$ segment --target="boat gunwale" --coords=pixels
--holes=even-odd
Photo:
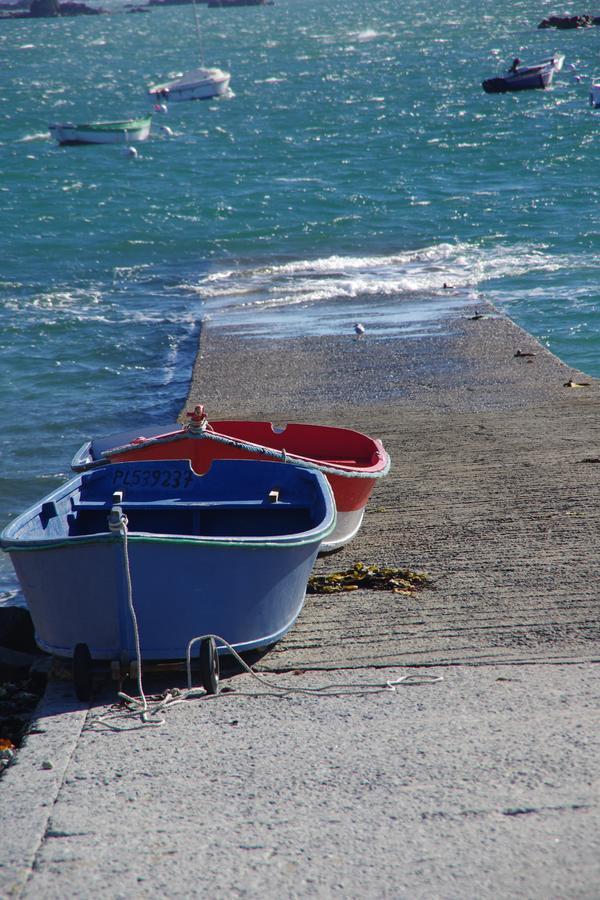
[[[342,429],[367,440],[373,445],[374,454],[378,457],[376,462],[369,465],[363,465],[358,462],[354,465],[337,464],[285,450],[281,450],[261,444],[232,437],[212,429],[195,432],[185,428],[181,430],[163,434],[103,451],[101,455],[107,461],[116,456],[153,446],[164,445],[186,439],[210,440],[236,447],[261,456],[267,456],[275,460],[288,461],[329,474],[344,477],[369,478],[379,478],[388,474],[391,464],[391,460],[380,439],[372,438],[360,432],[350,429]],[[337,430],[334,426],[324,426],[312,425],[306,427],[321,428],[330,428]],[[287,427],[303,423],[288,423]],[[232,420],[232,424],[240,424],[240,422]],[[273,423],[259,423],[270,425],[273,429]],[[215,422],[217,426],[223,423]]]
[[[127,532],[128,543],[157,543],[172,544],[180,546],[189,545],[208,547],[235,547],[253,549],[284,549],[320,543],[334,531],[337,517],[333,515],[327,525],[309,531],[296,533],[291,536],[283,535],[262,540],[254,536],[247,538],[240,537],[230,538],[223,536],[213,538],[205,536],[166,534],[146,532]],[[122,537],[118,534],[99,532],[88,535],[76,535],[58,538],[38,539],[21,539],[0,537],[0,543],[3,550],[9,553],[17,552],[40,551],[74,548],[83,544],[102,543],[122,543]]]
[[[102,133],[108,131],[124,131],[139,130],[152,123],[152,113],[148,115],[134,119],[91,123],[54,123],[47,126],[50,131],[55,131],[59,129],[63,129],[80,132],[83,131],[93,131]]]
[[[189,89],[206,84],[219,84],[230,79],[230,75],[224,73],[222,77],[216,77],[185,81],[183,80],[184,76],[156,85],[149,86],[148,93],[154,93],[171,89],[174,84],[183,89],[184,87]]]

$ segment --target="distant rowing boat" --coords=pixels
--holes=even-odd
[[[52,124],[48,126],[51,135],[62,145],[93,144],[126,144],[147,140],[151,129],[152,115],[139,118],[121,121],[88,123],[76,124],[70,123]]]

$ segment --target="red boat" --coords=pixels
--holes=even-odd
[[[337,507],[337,522],[334,532],[321,544],[321,552],[330,552],[343,546],[355,536],[361,525],[366,505],[376,480],[389,472],[390,460],[381,441],[350,429],[310,424],[291,424],[279,427],[268,422],[254,421],[220,420],[209,423],[203,406],[198,406],[188,415],[190,422],[185,426],[174,426],[172,430],[152,430],[149,435],[132,431],[93,440],[83,445],[73,459],[72,467],[78,471],[106,463],[128,462],[139,460],[190,459],[193,470],[200,474],[206,472],[214,459],[257,459],[288,461],[318,469],[326,475],[332,487]]]

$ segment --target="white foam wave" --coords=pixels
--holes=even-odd
[[[361,42],[367,42],[376,39],[382,35],[378,32],[371,28],[367,28],[357,33],[352,34],[351,37]]]
[[[34,309],[41,310],[53,310],[57,311],[68,310],[74,310],[80,311],[91,307],[95,307],[102,302],[103,295],[100,291],[91,289],[87,290],[79,289],[80,290],[64,291],[58,290],[37,295],[31,299],[31,305]]]
[[[218,272],[210,273],[206,278],[206,282],[220,281],[227,280],[232,276],[236,274],[236,270],[231,269]]]
[[[49,134],[47,130],[43,132],[37,132],[23,136],[23,137],[17,140],[17,143],[26,143],[34,141],[49,140]]]
[[[153,269],[150,263],[144,263],[131,266],[115,267],[113,270],[113,277],[115,280],[132,281],[138,281],[141,275],[144,275],[147,270]]]
[[[179,362],[181,354],[181,336],[176,337],[172,335],[169,336],[165,360],[162,369],[163,376],[161,381],[165,385],[170,384],[177,379],[179,367]],[[195,320],[188,322],[185,331],[185,336],[189,336],[196,324]],[[177,323],[180,324],[181,320]]]
[[[481,246],[465,243],[442,243],[393,255],[345,257],[337,255],[309,260],[295,260],[261,267],[215,272],[196,284],[180,284],[179,289],[192,292],[204,300],[207,307],[216,312],[243,308],[256,310],[286,306],[379,297],[400,299],[421,296],[439,295],[446,286],[469,293],[488,282],[538,273],[551,273],[581,266],[581,260],[574,261],[572,257],[552,255],[541,245]],[[590,258],[587,264],[595,269],[600,267],[600,260]]]

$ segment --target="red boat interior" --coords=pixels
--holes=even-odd
[[[221,442],[210,437],[211,432],[247,444],[253,444],[297,456],[323,464],[363,470],[382,468],[384,459],[380,443],[358,432],[347,429],[299,424],[293,424],[278,428],[267,422],[214,421],[206,432],[184,436],[184,431],[172,432],[172,441],[168,436],[156,443],[143,443],[116,454],[108,453],[112,462],[123,462],[129,460],[190,459],[194,470],[200,474],[206,472],[214,458],[242,459],[252,456],[256,458],[256,450]]]

